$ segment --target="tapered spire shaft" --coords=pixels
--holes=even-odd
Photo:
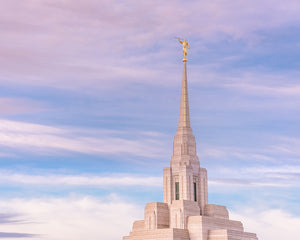
[[[183,128],[185,127],[190,128],[190,120],[189,107],[188,94],[187,77],[186,62],[184,62],[183,69],[182,86],[181,93],[180,110],[179,117],[179,121],[178,128]]]

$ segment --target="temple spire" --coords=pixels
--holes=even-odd
[[[181,92],[180,108],[179,117],[179,121],[178,128],[183,128],[185,127],[190,128],[190,120],[189,107],[188,94],[187,77],[186,62],[184,62],[183,69],[182,85]]]

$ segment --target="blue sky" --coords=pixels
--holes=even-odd
[[[257,0],[249,1],[165,1],[59,0],[43,1],[31,0],[21,1],[11,0],[1,2],[0,17],[0,220],[0,238],[19,239],[95,239],[116,240],[129,233],[133,221],[143,217],[143,208],[147,202],[162,201],[162,168],[169,166],[172,150],[172,142],[177,128],[182,70],[182,55],[181,46],[174,37],[187,38],[191,47],[188,53],[188,75],[191,122],[201,166],[207,168],[209,180],[209,202],[227,206],[233,219],[242,220],[247,231],[257,232],[259,239],[269,240],[292,239],[299,235],[300,213],[300,130],[299,126],[300,114],[300,3],[294,0],[282,1]]]

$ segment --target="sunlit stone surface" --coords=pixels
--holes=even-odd
[[[134,221],[132,230],[128,236],[123,237],[123,240],[224,240],[257,240],[256,234],[244,232],[243,225],[240,221],[230,220],[226,207],[218,205],[208,204],[207,172],[205,168],[200,168],[200,163],[196,151],[196,143],[190,125],[186,65],[184,61],[179,120],[179,122],[173,145],[173,155],[171,159],[170,167],[165,168],[163,172],[163,180],[164,202],[160,202],[148,203],[145,208],[144,216],[144,220]]]

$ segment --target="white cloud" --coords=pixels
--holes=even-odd
[[[300,216],[296,216],[291,213],[286,211],[282,209],[268,209],[250,208],[246,208],[243,206],[241,206],[242,210],[233,211],[230,215],[232,219],[239,220],[243,222],[245,230],[251,232],[257,233],[259,239],[268,240],[297,239],[300,234],[300,228],[299,230],[300,222]]]
[[[97,239],[114,240],[121,239],[123,235],[129,234],[133,221],[143,217],[143,208],[134,204],[122,201],[119,196],[112,195],[104,199],[89,197],[50,198],[32,199],[1,199],[0,202],[1,213],[17,213],[20,217],[21,222],[15,223],[8,223],[0,225],[0,232],[16,232],[34,234],[39,234],[33,239],[53,240],[74,239],[72,240],[93,239]]]
[[[141,132],[121,132],[105,130],[103,131],[96,129],[93,131],[90,129],[88,130],[64,127],[54,127],[38,124],[11,121],[0,119],[0,145],[12,148],[31,152],[37,154],[57,154],[57,151],[66,151],[82,153],[94,155],[117,155],[124,154],[145,157],[160,157],[165,154],[164,145],[161,134],[152,134]],[[128,139],[133,134],[135,134],[135,140]]]

